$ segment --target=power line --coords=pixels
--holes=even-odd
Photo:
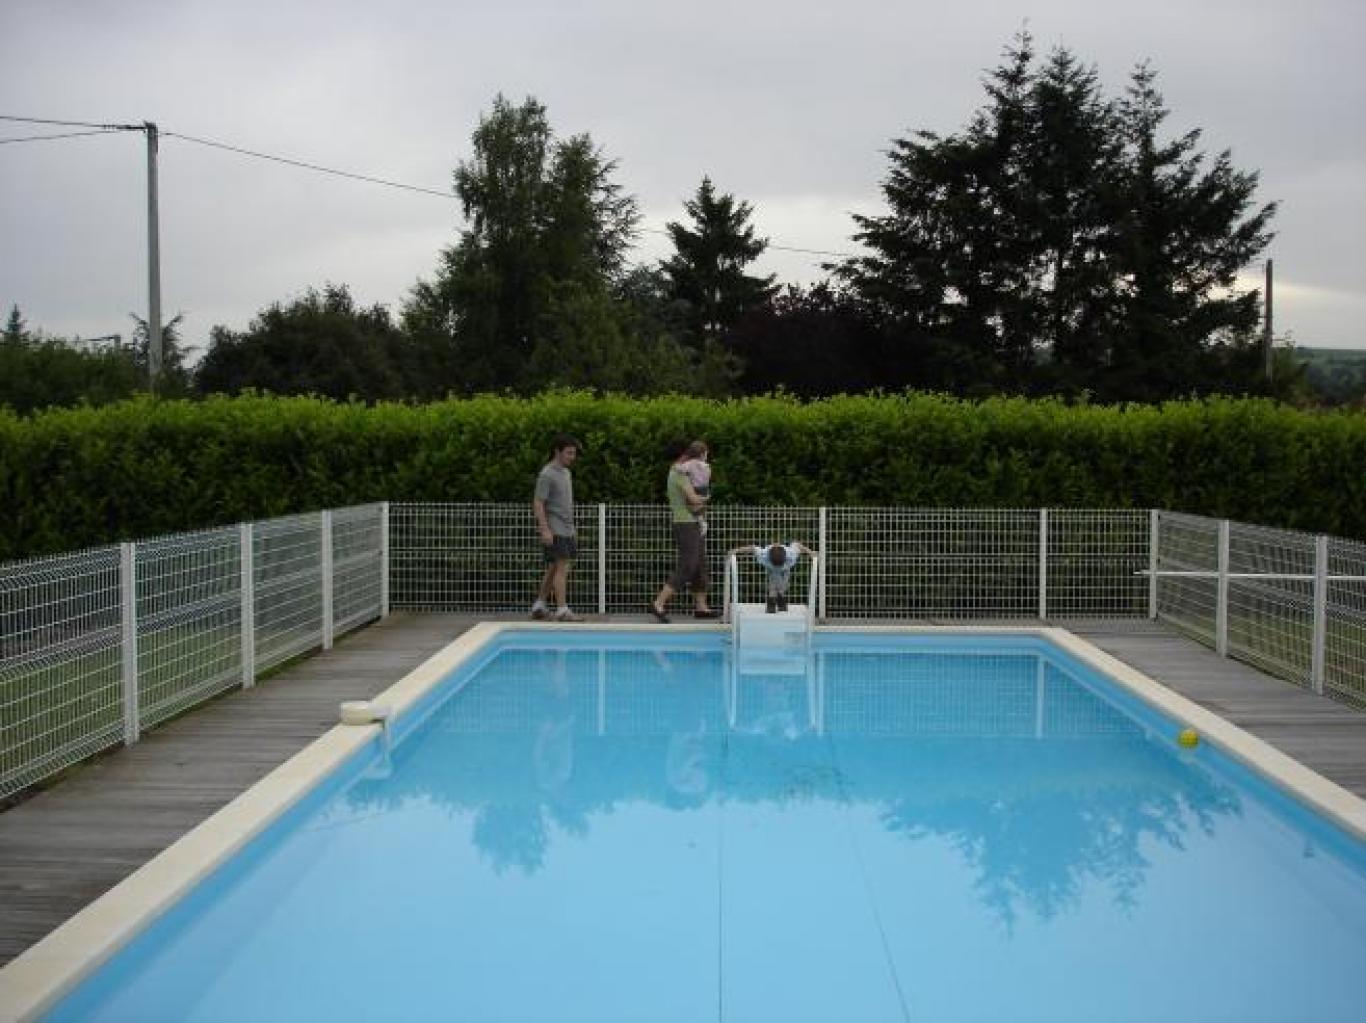
[[[212,140],[187,135],[182,133],[167,131],[162,133],[163,138],[178,138],[198,144],[252,157],[359,181],[431,195],[450,200],[458,198],[450,192],[390,180],[324,166],[308,162],[247,149]],[[770,244],[765,247],[770,250],[840,258],[854,258],[852,253],[810,249]],[[641,227],[641,232],[672,236],[667,229]]]
[[[44,119],[0,114],[0,120],[18,122],[73,127],[95,128],[110,130],[143,130],[144,125],[98,123],[79,121]]]
[[[177,138],[196,144],[259,159],[344,178],[422,194],[433,195],[452,202],[457,198],[449,191],[404,183],[325,166],[309,162],[248,149],[218,141],[177,132],[160,132],[161,138]],[[92,128],[98,131],[8,139],[0,139],[0,143],[66,138],[111,131],[146,130],[147,125],[111,124],[31,118],[0,114],[0,121],[15,121],[29,123]],[[837,258],[854,258],[853,253],[770,244],[766,246],[767,250]],[[640,232],[672,236],[668,229],[641,227]]]
[[[123,129],[106,128],[88,131],[6,138],[0,138],[0,144],[28,142],[71,138],[115,133]]]
[[[167,131],[162,133],[162,137],[177,138],[199,144],[257,158],[342,177],[405,190],[434,195],[450,200],[455,198],[450,192],[396,182],[292,159],[264,153],[180,133]]]

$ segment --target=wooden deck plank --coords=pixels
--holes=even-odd
[[[49,789],[0,815],[0,963],[10,960],[335,724],[340,701],[369,697],[386,688],[480,619],[470,615],[400,614],[342,639],[334,649],[297,662],[250,690],[232,692],[150,732],[137,745],[98,758]],[[1108,621],[1065,620],[1057,622],[1132,666],[1259,736],[1357,794],[1366,797],[1366,715],[1217,655],[1159,624],[1140,620]],[[622,616],[621,621],[644,621],[644,617]]]

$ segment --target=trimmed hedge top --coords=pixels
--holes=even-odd
[[[585,445],[574,475],[579,502],[661,502],[668,447],[674,441],[702,437],[712,446],[715,501],[744,504],[1048,507],[1158,507],[1366,540],[1366,416],[1352,412],[1305,412],[1265,400],[1227,399],[1123,407],[1069,406],[1054,400],[996,399],[965,401],[937,395],[849,396],[806,403],[783,397],[713,401],[681,397],[633,399],[560,392],[529,399],[487,397],[422,405],[337,403],[318,399],[251,396],[194,402],[139,399],[99,408],[57,409],[22,418],[0,411],[0,496],[6,509],[0,533],[0,561],[219,524],[370,501],[530,501],[533,480],[555,432],[573,432]]]

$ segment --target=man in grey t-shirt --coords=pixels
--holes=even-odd
[[[544,553],[545,568],[530,615],[538,621],[550,617],[557,621],[578,621],[579,617],[570,610],[566,602],[567,574],[577,553],[571,468],[577,457],[580,445],[576,439],[566,434],[558,434],[552,442],[552,459],[541,469],[536,481],[532,505]],[[546,602],[553,598],[557,609],[552,614]]]

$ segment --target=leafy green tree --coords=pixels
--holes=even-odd
[[[1236,273],[1267,245],[1274,205],[1252,207],[1257,175],[1234,170],[1226,152],[1205,169],[1197,131],[1167,143],[1157,133],[1166,112],[1147,66],[1135,70],[1127,97],[1119,103],[1103,97],[1096,73],[1061,47],[1039,64],[1028,32],[1019,34],[984,81],[988,101],[960,134],[943,137],[924,131],[894,142],[883,190],[889,210],[882,216],[856,216],[857,238],[873,251],[836,269],[884,327],[922,355],[931,381],[970,394],[975,388],[1093,393],[1111,399],[1153,399],[1186,393],[1255,388],[1249,333],[1255,323],[1258,295],[1231,293]]]
[[[527,390],[543,384],[531,371],[533,352],[554,329],[553,313],[565,293],[600,295],[621,273],[638,217],[635,199],[624,194],[612,177],[617,163],[607,159],[586,134],[555,140],[543,105],[530,97],[516,107],[500,94],[472,136],[473,155],[455,171],[455,187],[467,224],[456,244],[442,251],[434,280],[419,282],[404,309],[403,320],[432,371],[450,390],[470,392],[508,388]],[[588,361],[600,365],[600,354]]]
[[[410,383],[421,375],[404,334],[392,323],[388,310],[381,303],[368,308],[357,307],[346,285],[328,285],[321,291],[311,289],[288,304],[276,303],[258,314],[243,333],[219,325],[212,329],[210,346],[198,368],[195,381],[198,392],[231,394],[250,389],[280,394],[312,394],[340,399],[357,398],[372,400],[400,398],[421,390]]]
[[[82,404],[102,405],[132,396],[145,386],[145,375],[139,372],[131,349],[118,344],[94,343],[49,336],[39,330],[30,332],[15,309],[11,312],[0,346],[0,404],[22,414],[44,408]]]
[[[679,393],[705,397],[727,397],[740,393],[744,361],[731,344],[705,338],[699,345],[689,332],[689,311],[686,305],[673,297],[668,279],[658,265],[632,267],[614,283],[613,291],[627,330],[652,368],[640,387],[630,393],[645,394]]]
[[[749,202],[737,202],[733,195],[717,192],[710,178],[704,176],[695,196],[683,206],[691,221],[690,227],[674,221],[666,224],[676,252],[662,263],[662,270],[670,282],[672,297],[687,310],[688,326],[695,337],[717,338],[736,324],[745,314],[769,301],[777,290],[772,276],[760,277],[747,274],[744,269],[764,252],[769,241],[758,237],[749,221],[754,209]]]
[[[685,352],[671,344],[644,345],[632,331],[619,306],[603,288],[571,281],[560,284],[550,299],[545,329],[532,351],[527,368],[530,377],[545,387],[586,389],[627,394],[644,394],[686,388],[688,364]]]

